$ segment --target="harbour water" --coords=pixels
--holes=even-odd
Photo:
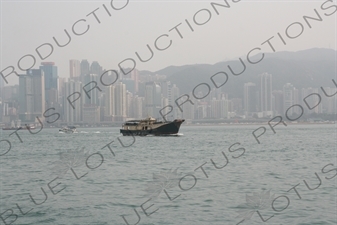
[[[179,224],[188,225],[258,224],[330,225],[337,224],[336,208],[337,185],[336,128],[335,124],[317,125],[279,125],[275,127],[276,134],[266,125],[267,132],[259,138],[259,145],[251,133],[262,125],[218,126],[183,126],[178,137],[134,137],[120,137],[119,128],[78,128],[78,133],[70,134],[58,133],[58,129],[45,129],[34,135],[26,131],[19,131],[21,142],[15,134],[8,136],[14,131],[1,131],[1,140],[6,139],[10,140],[12,147],[8,153],[0,157],[1,174],[0,179],[0,209],[1,217],[0,224],[40,225],[98,225],[123,224],[172,225]],[[0,142],[0,155],[8,149],[8,142]]]

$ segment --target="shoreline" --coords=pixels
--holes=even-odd
[[[268,125],[268,122],[263,122],[265,123],[258,122],[260,123],[232,123],[228,124],[224,123],[219,124],[213,123],[209,123],[191,124],[182,124],[185,126],[242,126],[259,125]],[[294,123],[290,123],[286,121],[283,121],[288,125],[293,125],[291,126],[302,125],[336,125],[337,123],[333,122],[315,123],[306,122]],[[272,124],[276,124],[275,121],[274,123],[270,123]]]
[[[190,127],[207,126],[255,126],[260,125],[260,126],[264,125],[268,125],[268,121],[264,122],[248,123],[200,123],[196,124],[192,123],[183,123],[182,126]],[[296,123],[284,121],[287,125],[293,126],[304,125],[308,126],[319,125],[336,125],[337,123],[337,122],[331,121],[333,122],[294,122]],[[87,128],[119,128],[122,126],[118,125],[113,125],[115,126],[76,126],[76,128],[82,128],[80,129]],[[43,129],[58,129],[61,128],[57,126],[47,127],[44,126]],[[40,127],[35,127],[34,131],[40,129]],[[273,121],[272,125],[276,125],[278,123]],[[3,132],[7,130],[2,130],[3,127],[0,128]],[[19,130],[23,130],[25,129],[21,129]],[[9,130],[12,131],[14,130]]]

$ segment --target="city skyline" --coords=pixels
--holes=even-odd
[[[25,224],[49,225],[60,224],[207,224],[212,225],[235,224],[337,224],[336,210],[337,182],[337,0],[149,0],[0,0],[0,169],[0,220],[4,225]]]
[[[2,90],[1,112],[2,122],[8,124],[14,120],[20,120],[24,122],[36,123],[36,117],[42,117],[46,109],[52,108],[60,113],[61,121],[68,124],[85,123],[94,124],[123,122],[131,118],[138,119],[146,117],[153,117],[159,119],[183,118],[187,120],[244,118],[269,118],[278,114],[297,115],[301,113],[298,108],[294,108],[290,106],[298,104],[304,97],[310,107],[319,104],[321,100],[316,96],[310,97],[314,92],[323,96],[322,89],[310,87],[298,89],[290,83],[284,83],[282,90],[273,88],[273,75],[267,72],[258,74],[259,83],[249,82],[243,83],[243,99],[219,88],[212,88],[208,91],[200,89],[197,93],[189,93],[192,101],[179,102],[180,98],[185,95],[175,84],[166,80],[166,76],[154,76],[144,75],[140,76],[137,70],[126,76],[122,76],[122,71],[118,71],[117,80],[114,73],[106,73],[104,68],[96,61],[90,62],[85,59],[80,61],[72,59],[69,63],[69,71],[73,78],[59,78],[57,65],[53,62],[42,62],[39,69],[32,69],[21,75],[19,85],[7,86]],[[330,98],[313,110],[304,110],[309,114],[313,112],[320,114],[332,114],[336,105],[336,98]],[[329,94],[336,92],[334,86],[323,89]],[[104,83],[101,83],[99,73],[106,75]],[[114,83],[111,85],[103,85],[106,83]],[[283,111],[290,107],[288,112]],[[171,110],[166,108],[172,106]]]

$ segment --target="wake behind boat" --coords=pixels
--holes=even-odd
[[[64,133],[69,133],[67,134],[71,133],[75,133],[76,131],[76,127],[74,126],[66,126],[68,127],[64,127],[60,129],[59,128],[59,132]]]
[[[133,120],[127,121],[122,125],[122,129],[120,129],[120,133],[122,133],[124,137],[125,136],[135,135],[136,136],[145,136],[149,135],[160,136],[166,136],[178,134],[180,126],[186,120],[182,119],[177,119],[173,121],[169,121],[165,122],[161,121],[157,121],[155,118],[151,118],[151,117],[143,120]]]

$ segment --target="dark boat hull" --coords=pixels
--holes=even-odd
[[[174,120],[176,121],[166,123],[159,127],[153,129],[143,130],[130,130],[120,129],[120,133],[124,134],[122,135],[125,136],[145,136],[149,135],[160,136],[166,136],[174,134],[177,134],[181,125],[184,121],[185,120]]]

